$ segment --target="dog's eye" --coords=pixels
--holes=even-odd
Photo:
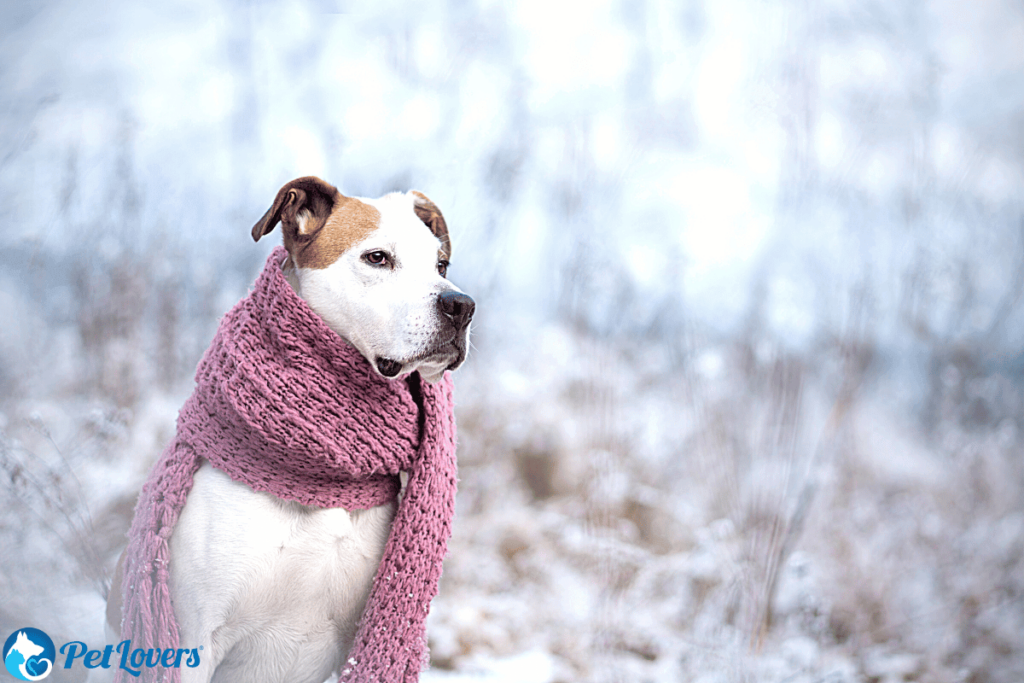
[[[371,251],[363,255],[363,260],[368,263],[375,266],[383,266],[387,265],[389,261],[388,254],[383,251]]]
[[[443,260],[438,262],[437,267],[437,271],[442,277],[446,277],[447,271],[449,266],[449,262]]]

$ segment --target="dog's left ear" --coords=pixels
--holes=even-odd
[[[441,242],[441,251],[445,259],[451,259],[451,246],[446,223],[440,210],[430,199],[420,192],[414,190],[410,192],[414,197],[414,211],[421,220]]]
[[[253,239],[257,241],[263,236],[269,233],[280,221],[287,247],[291,242],[308,240],[323,226],[331,212],[339,193],[335,187],[317,177],[307,176],[290,181],[279,190],[272,206],[254,226],[252,230]]]

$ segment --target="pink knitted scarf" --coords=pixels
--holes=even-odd
[[[456,487],[455,430],[450,372],[436,385],[421,380],[417,372],[404,379],[388,380],[377,375],[363,356],[326,326],[288,284],[280,268],[286,253],[280,246],[270,256],[254,290],[224,317],[211,345],[197,368],[195,391],[178,414],[177,433],[153,469],[141,493],[130,530],[122,583],[122,638],[132,640],[131,648],[179,648],[179,632],[168,589],[168,542],[202,459],[252,488],[309,506],[366,509],[395,499],[399,490],[398,472],[409,472],[407,486],[394,518],[390,535],[340,681],[417,681],[426,659],[425,622],[431,600],[436,594],[451,527]],[[142,668],[143,680],[180,681],[179,668]]]

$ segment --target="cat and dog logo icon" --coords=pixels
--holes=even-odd
[[[27,627],[18,630],[11,634],[4,644],[2,652],[5,666],[8,672],[18,680],[27,681],[38,681],[44,679],[51,673],[56,653],[54,643],[46,633],[38,629]]]

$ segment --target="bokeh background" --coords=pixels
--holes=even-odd
[[[451,278],[479,302],[471,358],[456,375],[462,481],[452,548],[428,627],[434,664],[425,681],[634,681],[846,683],[1018,683],[1024,679],[1024,300],[1024,5],[1008,0],[623,0],[587,2],[472,0],[358,3],[240,0],[5,0],[0,18],[0,634],[30,624],[64,640],[102,643],[102,598],[143,478],[167,439],[217,321],[247,290],[278,237],[253,244],[249,232],[283,183],[299,175],[318,174],[352,196],[418,188],[440,205],[454,236]]]

